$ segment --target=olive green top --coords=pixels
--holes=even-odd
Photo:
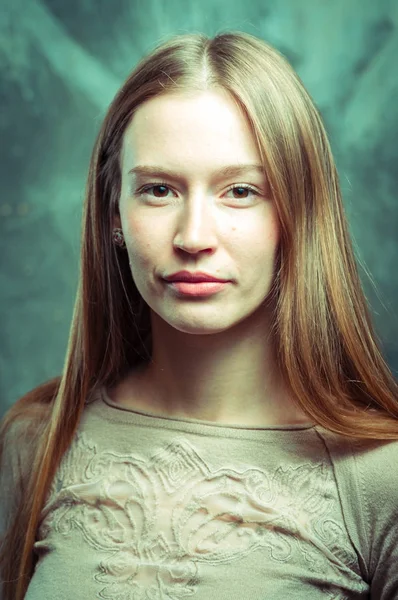
[[[171,418],[125,408],[115,404],[101,387],[88,399],[74,440],[64,456],[44,505],[35,545],[38,561],[24,600],[164,600],[288,600],[398,599],[398,442],[356,442],[313,424],[264,427],[225,425],[186,418]],[[3,467],[2,500],[4,513],[10,510],[22,447],[9,440]]]

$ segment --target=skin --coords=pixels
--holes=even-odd
[[[184,417],[220,423],[265,426],[308,422],[308,418],[296,407],[286,393],[281,376],[277,371],[269,340],[270,317],[263,303],[272,285],[274,262],[280,234],[276,208],[272,201],[264,172],[253,171],[216,180],[213,172],[228,165],[261,164],[260,156],[247,120],[226,90],[218,89],[204,92],[169,94],[149,100],[139,107],[125,132],[121,157],[122,185],[118,213],[114,219],[114,226],[123,229],[133,278],[140,293],[151,309],[153,356],[149,365],[134,370],[109,393],[113,401],[160,415]],[[221,292],[202,298],[177,295],[161,278],[183,269],[205,272],[231,280]],[[181,175],[179,179],[145,176],[138,179],[128,171],[139,165],[157,165]],[[228,189],[233,185],[252,185],[257,193]],[[163,180],[168,187],[154,187],[141,194],[145,185],[159,185]]]

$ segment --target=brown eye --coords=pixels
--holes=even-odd
[[[249,185],[239,185],[231,186],[226,193],[233,192],[233,199],[238,199],[236,200],[243,199],[241,200],[252,199],[260,195],[256,190],[256,189]]]
[[[160,184],[158,184],[145,189],[145,192],[151,189],[155,190],[159,190],[160,194],[159,195],[155,193],[154,192],[155,197],[159,197],[161,198],[166,197],[167,191],[168,191],[168,187],[164,185]]]
[[[238,198],[247,197],[244,194],[249,192],[250,190],[248,188],[244,187],[237,187],[233,188],[234,193],[235,192],[237,191],[238,192],[237,196]]]

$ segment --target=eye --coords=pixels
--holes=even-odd
[[[236,185],[236,184],[227,189],[226,193],[237,190],[237,195],[232,196],[234,200],[246,200],[250,199],[249,192],[256,196],[260,196],[260,193],[253,187],[247,184]],[[168,198],[167,192],[172,190],[165,182],[159,182],[161,183],[151,184],[146,186],[138,193],[141,195],[145,195],[151,190],[158,190],[161,195],[155,195],[156,198]]]
[[[149,190],[158,188],[162,188],[161,192],[159,193],[163,194],[169,190],[171,189],[164,183],[159,183],[157,184],[152,184],[145,187],[141,190],[140,194],[146,194]],[[157,197],[161,198],[165,198],[168,196],[164,195],[159,195],[161,196],[154,196]]]
[[[234,199],[246,199],[249,197],[241,194],[247,192],[252,192],[253,194],[258,196],[260,194],[251,186],[246,184],[244,185],[235,185],[231,187],[227,190],[227,192],[236,190],[239,192],[238,196],[234,196]]]

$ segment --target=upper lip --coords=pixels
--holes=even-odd
[[[203,272],[191,272],[184,270],[182,270],[164,278],[168,281],[183,281],[194,282],[217,281],[224,282],[228,281]]]

